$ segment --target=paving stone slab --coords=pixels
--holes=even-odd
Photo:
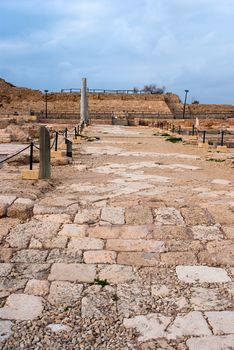
[[[49,263],[81,263],[82,261],[82,251],[75,249],[63,248],[65,249],[52,249],[49,254],[46,261]]]
[[[66,305],[71,305],[78,300],[81,296],[83,289],[83,285],[81,284],[76,284],[69,282],[59,281],[55,281],[51,283],[49,296],[48,297],[48,301],[53,305],[59,305],[57,306]]]
[[[90,283],[94,281],[96,274],[96,269],[95,265],[77,264],[76,264],[54,263],[51,268],[51,272],[48,278],[51,281],[57,280],[62,281],[73,281]]]
[[[206,337],[190,338],[186,343],[188,347],[189,350],[217,350],[229,350],[234,349],[234,335],[229,335],[227,336],[210,336]]]
[[[107,250],[120,251],[125,251],[129,252],[133,251],[138,252],[136,251],[153,252],[164,252],[165,250],[165,245],[163,241],[147,240],[140,240],[134,239],[136,240],[120,239],[109,239],[106,244],[106,248]]]
[[[87,224],[85,223],[91,224],[97,222],[99,219],[100,213],[100,209],[83,209],[78,212],[78,213],[75,217],[74,223],[79,224]]]
[[[123,225],[125,222],[125,212],[124,208],[110,207],[106,207],[102,209],[101,214],[101,220],[108,222],[114,225]]]
[[[207,317],[208,321],[212,328],[214,334],[216,335],[233,334],[234,336],[234,311],[223,311],[217,312],[213,311],[211,312],[205,312],[205,316]]]
[[[86,233],[88,229],[88,225],[82,225],[70,224],[66,224],[62,227],[64,228],[57,234],[64,236],[78,238],[82,238],[86,236]]]
[[[176,316],[176,318],[175,319],[169,327],[167,331],[168,332],[167,337],[170,339],[176,339],[177,337],[192,336],[203,336],[210,335],[212,334],[210,330],[206,321],[201,312],[196,311],[183,315]]]
[[[4,307],[0,308],[0,317],[4,319],[11,320],[16,320],[21,321],[28,320],[32,320],[40,316],[43,310],[43,302],[42,304],[43,299],[40,297],[32,295],[20,294],[11,294],[7,299],[6,303]]]
[[[161,256],[157,253],[137,252],[119,252],[118,255],[117,259],[117,263],[121,265],[140,266],[155,266],[159,265],[160,257]]]
[[[41,280],[31,279],[33,280],[29,280],[25,288],[25,294],[30,294],[38,296],[44,296],[48,294],[49,290],[49,286],[50,286],[48,281],[46,280]]]
[[[105,280],[105,279],[110,283],[117,284],[129,282],[134,280],[136,277],[133,271],[133,268],[129,266],[115,265],[107,265],[109,266],[103,265],[99,265],[99,269],[100,269],[98,276],[100,280]]]
[[[198,287],[199,288],[193,288],[191,291],[191,297],[190,301],[192,306],[193,306],[194,310],[198,310],[202,311],[207,310],[223,310],[231,306],[231,302],[224,297],[218,290],[214,289]]]
[[[180,213],[177,209],[170,207],[172,208],[166,207],[168,208],[163,208],[155,209],[154,211],[155,219],[155,223],[161,225],[184,225],[184,221],[183,218]]]
[[[180,280],[187,283],[195,283],[197,282],[202,283],[206,282],[211,283],[223,283],[231,281],[231,280],[227,273],[224,269],[220,268],[211,267],[205,266],[177,266],[176,268],[176,272],[179,279]]]
[[[150,233],[151,229],[146,225],[107,225],[103,226],[99,226],[91,227],[88,230],[88,236],[91,237],[107,239],[121,238],[128,239],[137,239],[146,238]]]
[[[153,216],[150,208],[143,206],[133,206],[135,207],[127,208],[126,211],[126,224],[133,225],[140,225],[149,224],[153,223]]]
[[[87,237],[83,237],[85,238],[71,238],[70,243],[69,241],[68,247],[69,249],[88,250],[99,250],[104,248],[104,241],[100,239]]]
[[[221,225],[219,224],[215,224],[217,225],[210,226],[200,225],[194,226],[191,228],[194,239],[202,240],[205,241],[209,241],[223,239],[223,235],[221,229]]]
[[[156,313],[156,314],[152,313],[144,316],[142,315],[127,319],[126,317],[123,321],[123,323],[126,328],[136,328],[136,330],[141,334],[138,338],[139,343],[140,342],[144,342],[149,340],[161,338],[165,337],[166,332],[165,331],[167,327],[170,323],[172,319],[171,317],[167,317],[161,314]]]

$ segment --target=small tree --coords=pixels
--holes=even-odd
[[[195,100],[191,103],[194,104],[199,104],[199,101],[197,100]]]
[[[161,94],[165,93],[166,88],[165,86],[161,87],[159,87],[155,84],[151,84],[149,85],[145,85],[142,91],[152,93],[159,94]]]
[[[134,87],[133,89],[133,93],[138,93],[139,92],[139,88]]]

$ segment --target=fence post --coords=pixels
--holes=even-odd
[[[174,134],[175,130],[175,125],[173,123],[172,127],[172,131]]]
[[[64,136],[65,140],[65,145],[67,142],[67,128],[65,128]]]
[[[30,145],[30,161],[29,164],[30,162],[29,166],[30,165],[29,169],[32,170],[33,168],[33,142],[31,142]]]
[[[49,130],[44,126],[43,125],[40,129],[40,165],[39,178],[42,179],[50,179],[51,175],[50,160],[50,137]]]
[[[67,157],[71,157],[72,159],[72,141],[68,140],[67,141]]]
[[[77,139],[77,128],[75,126],[75,139]]]
[[[179,136],[181,133],[181,126],[179,126],[178,131]]]
[[[203,145],[205,143],[206,137],[206,131],[204,129],[203,134]]]
[[[58,132],[56,132],[55,137],[55,151],[57,151],[58,147]]]
[[[222,131],[221,134],[221,146],[224,146],[224,131]]]
[[[192,125],[192,136],[194,136],[195,132],[195,127],[196,126]]]

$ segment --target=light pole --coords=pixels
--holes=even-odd
[[[47,95],[49,91],[50,90],[44,90],[45,94],[45,116],[46,120],[48,116],[47,109],[47,99],[48,95]]]
[[[189,91],[190,90],[185,90],[185,97],[183,111],[183,120],[185,117],[185,111],[187,99],[187,95]]]

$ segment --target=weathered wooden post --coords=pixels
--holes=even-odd
[[[43,125],[40,129],[40,162],[39,179],[50,179],[51,177],[50,155],[50,137],[49,130],[44,126]]]
[[[86,78],[82,78],[81,94],[80,109],[80,128],[83,129],[83,128],[88,122],[88,109],[87,92],[87,80]]]

